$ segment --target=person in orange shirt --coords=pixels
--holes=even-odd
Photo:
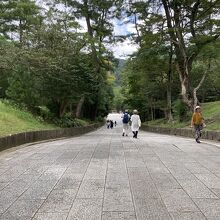
[[[200,139],[201,135],[201,130],[203,129],[204,119],[201,113],[201,108],[200,106],[196,106],[195,109],[195,110],[192,117],[191,123],[191,127],[194,127],[195,133],[195,139],[197,143],[201,143],[199,139]]]

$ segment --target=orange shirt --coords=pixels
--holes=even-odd
[[[201,113],[197,112],[194,112],[192,118],[192,125],[195,125],[202,124],[204,118],[203,118]]]

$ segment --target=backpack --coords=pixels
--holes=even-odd
[[[123,117],[123,121],[122,119],[123,123],[128,123],[129,121],[129,117],[128,113],[125,113]]]

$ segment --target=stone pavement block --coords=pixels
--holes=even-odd
[[[161,199],[139,199],[139,198],[134,200],[135,205],[135,209],[137,218],[137,220],[169,220],[171,219],[167,210]]]
[[[133,203],[131,197],[123,197],[115,195],[111,196],[108,196],[104,197],[104,200],[103,211],[134,211]]]
[[[120,162],[118,161],[115,162],[109,161],[108,166],[108,173],[113,172],[117,173],[119,172],[123,175],[127,175],[126,165],[124,161],[121,162],[120,160]]]
[[[48,168],[43,174],[43,175],[47,176],[45,175],[49,175],[51,176],[60,178],[66,170],[67,168],[66,166],[54,165],[53,163],[53,166]]]
[[[77,190],[78,189],[80,184],[81,184],[81,181],[78,179],[71,176],[65,175],[61,177],[61,178],[54,188],[55,189],[73,189]]]
[[[103,212],[102,215],[102,220],[136,220],[136,217],[134,212]]]
[[[218,199],[194,199],[195,203],[197,204],[201,211],[206,217],[209,220],[219,220],[220,218],[220,200]]]
[[[40,213],[53,212],[67,212],[69,211],[74,200],[77,192],[77,190],[69,189],[67,189],[62,190],[53,190],[41,207],[38,212]]]
[[[131,166],[129,169],[128,167],[128,171],[129,179],[132,180],[144,180],[149,179],[147,180],[151,179],[151,178],[148,171],[146,167],[137,167],[139,168],[134,167],[132,168]]]
[[[38,177],[42,175],[49,167],[48,165],[44,166],[40,165],[36,165],[32,167],[26,171],[20,176],[22,177],[24,175],[32,175],[36,177]]]
[[[106,180],[106,182],[128,182],[128,176],[126,171],[119,170],[117,169],[113,169],[116,171],[112,171],[112,169],[108,169]]]
[[[94,179],[90,180],[86,179],[81,183],[79,190],[77,194],[77,198],[103,198],[104,190],[104,186],[105,182],[104,178],[103,180],[99,179]]]
[[[173,189],[169,190],[160,190],[160,194],[163,201],[166,206],[167,210],[170,212],[199,212],[199,210],[198,208],[192,200],[185,192],[184,190],[180,189]]]
[[[22,180],[16,180],[4,188],[5,191],[10,192],[12,193],[10,194],[13,194],[18,197],[28,189],[30,185],[30,183],[28,184],[27,185],[26,181],[21,179]]]
[[[130,187],[127,187],[123,185],[109,185],[109,186],[105,188],[105,197],[108,198],[124,197],[131,197],[131,194]]]
[[[110,180],[112,181],[107,181],[105,187],[108,188],[129,188],[130,186],[129,187],[129,183],[128,179],[123,179],[125,180],[120,180],[114,181]]]
[[[196,163],[187,163],[183,165],[192,173],[195,174],[210,174],[211,172],[206,168],[201,165],[202,164]]]
[[[53,162],[53,165],[58,166],[68,166],[72,161],[72,159],[68,159],[58,158],[55,162],[54,164]]]
[[[148,180],[140,180],[136,179],[138,180],[133,180],[130,182],[131,186],[131,188],[132,194],[134,198],[144,198],[160,198],[160,195],[157,190],[153,182]]]
[[[220,200],[220,189],[218,189],[212,188],[211,190]]]
[[[6,187],[6,186],[10,184],[10,182],[0,182],[0,191]]]
[[[62,153],[62,155],[57,159],[58,161],[62,159],[67,159],[71,160],[75,158],[77,156],[78,152],[76,149],[75,147],[73,151],[66,149],[64,153]]]
[[[7,220],[20,219],[31,219],[37,211],[43,202],[43,200],[23,200],[19,199],[11,206],[10,207],[1,217],[1,219]]]
[[[68,174],[76,173],[80,174],[84,174],[88,166],[88,162],[80,163],[79,162],[77,163],[73,162],[75,163],[71,163],[71,165],[66,169],[65,174],[69,173]]]
[[[36,181],[35,183],[28,188],[28,190],[23,193],[21,197],[23,199],[30,199],[28,200],[35,199],[46,199],[48,195],[49,195],[56,183],[57,182],[51,181]]]
[[[7,172],[8,168],[5,168],[5,170],[2,166],[2,169],[0,164],[0,175],[1,175],[6,172]]]
[[[102,207],[103,199],[99,199],[95,198],[96,199],[76,199],[74,202],[67,218],[67,220],[101,220],[102,211]]]
[[[175,179],[179,180],[184,179],[182,180],[188,179],[189,179],[189,180],[194,178],[194,175],[188,170],[181,165],[182,166],[173,166],[173,165],[169,167],[168,168],[170,172],[175,178]]]
[[[93,156],[94,159],[103,160],[107,159],[109,156],[109,152],[107,151],[105,152],[95,152]]]
[[[68,213],[37,213],[32,220],[66,220]]]
[[[105,179],[106,171],[106,169],[101,168],[99,169],[89,169],[87,170],[85,175],[84,178],[87,179]]]
[[[172,220],[207,220],[207,218],[200,212],[170,212],[170,217],[171,215]]]
[[[146,167],[146,166],[141,157],[136,157],[138,158],[126,158],[126,163],[128,168],[133,167]]]
[[[184,179],[178,180],[179,183],[188,194],[191,198],[218,198],[211,190],[200,181],[197,178],[193,177],[190,179]]]
[[[155,173],[151,174],[152,179],[155,184],[157,188],[162,189],[166,188],[169,189],[174,189],[181,188],[181,187],[177,181],[171,174],[161,173]]]
[[[220,177],[215,176],[217,175],[211,174],[195,174],[195,176],[209,188],[219,188],[220,190]]]
[[[158,158],[154,158],[154,160],[150,159],[152,160],[148,160],[148,158],[142,158],[145,160],[145,164],[147,168],[150,173],[169,173],[169,171],[165,166]]]
[[[18,196],[12,192],[9,192],[5,190],[1,190],[3,191],[0,191],[0,214],[4,213],[15,200],[17,200]]]
[[[19,168],[19,166],[16,170],[16,168],[13,168],[5,172],[1,175],[0,176],[0,182],[12,181],[16,178],[17,178],[27,170],[28,169],[21,168],[23,167]]]

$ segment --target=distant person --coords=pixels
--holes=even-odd
[[[108,129],[110,128],[110,120],[107,120],[106,124]]]
[[[122,136],[126,136],[124,135],[128,136],[129,131],[129,127],[130,115],[128,114],[128,110],[125,110],[125,111],[122,117],[123,129],[123,131]]]
[[[112,129],[114,126],[113,120],[110,120],[110,128]]]
[[[201,143],[199,139],[200,139],[202,134],[201,132],[203,128],[204,126],[205,128],[204,119],[201,112],[201,108],[200,106],[196,106],[195,109],[194,114],[193,112],[191,123],[191,127],[195,128],[194,129],[195,135],[195,139],[197,143]]]
[[[117,123],[116,120],[114,123],[114,124],[116,128]]]
[[[138,114],[138,112],[139,111],[135,110],[134,109],[133,114],[131,117],[131,129],[133,133],[133,138],[137,138],[138,133],[139,129],[141,126],[141,122],[140,118]]]

